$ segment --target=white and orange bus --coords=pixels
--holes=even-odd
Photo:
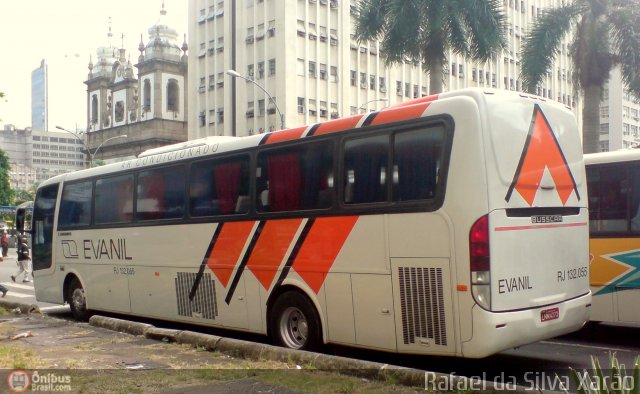
[[[266,134],[239,138],[213,137],[147,151],[136,159],[58,176],[43,183],[38,189],[33,216],[33,263],[37,300],[52,303],[69,303],[76,318],[84,319],[96,310],[268,334],[276,344],[299,349],[314,349],[325,342],[402,353],[481,357],[506,349],[577,330],[589,319],[591,297],[588,281],[588,222],[584,166],[576,122],[568,108],[541,98],[508,92],[471,89],[426,97],[384,110]]]
[[[640,149],[630,149],[585,155],[589,200],[591,238],[590,243],[591,258],[590,269],[590,279],[593,296],[592,321],[640,323],[640,256]]]

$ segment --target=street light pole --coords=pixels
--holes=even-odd
[[[114,139],[121,138],[125,138],[129,137],[125,134],[111,137],[103,141],[92,153],[91,151],[83,139],[76,133],[66,129],[60,126],[55,126],[56,128],[69,133],[73,135],[80,140],[88,154],[90,158],[89,168],[92,168],[94,158],[100,148],[107,142]]]
[[[125,134],[122,135],[114,136],[104,140],[94,151],[92,155],[90,151],[89,152],[91,158],[90,169],[92,166],[92,164],[95,156],[101,147],[106,143],[111,140],[119,138],[126,138],[129,136]]]
[[[368,109],[368,104],[373,103],[371,102],[383,101],[387,102],[390,100],[386,98],[380,98],[378,99],[373,99],[366,102],[359,107],[359,109],[367,111]]]
[[[54,127],[56,128],[69,133],[73,135],[81,142],[85,149],[88,153],[91,158],[91,153],[83,138],[78,134],[77,133],[66,129],[58,125]],[[91,168],[91,161],[90,163],[89,162]],[[79,133],[82,134],[82,133],[83,132]]]
[[[274,98],[259,84],[254,80],[250,78],[245,77],[232,69],[227,70],[227,74],[235,78],[240,78],[245,80],[254,84],[259,88],[268,96],[270,100],[274,105],[280,117],[281,125],[281,129],[286,129],[285,122],[285,116],[280,110]]]

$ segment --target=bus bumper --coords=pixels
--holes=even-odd
[[[484,310],[476,305],[473,309],[473,335],[471,340],[462,343],[462,353],[463,357],[480,358],[508,349],[573,332],[581,329],[589,319],[591,308],[591,291],[587,294],[558,304],[530,309],[497,313]]]

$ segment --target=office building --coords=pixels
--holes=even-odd
[[[35,183],[39,183],[53,176],[85,168],[85,157],[83,153],[83,142],[65,132],[57,132],[37,131],[30,128],[17,129],[12,125],[5,125],[4,129],[0,131],[0,145],[9,158],[10,168],[10,184],[13,189],[26,190],[30,189]]]
[[[48,68],[43,58],[39,67],[31,72],[31,129],[38,131],[48,131]]]
[[[420,64],[407,59],[401,64],[386,66],[377,41],[355,42],[353,18],[357,2],[353,0],[189,0],[189,46],[192,52],[189,58],[189,139],[218,135],[248,135],[280,129],[282,117],[287,127],[294,127],[378,109],[429,94],[428,75],[423,72]],[[450,52],[444,90],[450,90],[476,86],[496,89],[521,90],[519,53],[524,35],[528,27],[541,13],[545,7],[559,5],[561,0],[504,0],[504,11],[508,18],[508,48],[493,60],[484,64],[473,64]],[[560,57],[537,93],[544,97],[562,102],[577,113],[580,106],[571,82],[567,40],[562,47]],[[243,77],[255,81],[258,85],[228,74],[227,70],[234,70]]]
[[[603,91],[603,95],[600,106],[600,151],[612,151],[620,149],[636,148],[640,146],[640,100],[631,94],[624,86],[620,69],[616,67],[611,73],[609,81],[607,85]]]

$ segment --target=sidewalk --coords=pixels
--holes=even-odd
[[[37,314],[18,317],[6,314],[0,317],[0,368],[6,370],[0,372],[0,391],[26,380],[31,382],[31,391],[58,391],[92,393],[266,393],[296,393],[301,392],[342,393],[346,392],[365,393],[370,392],[403,393],[424,392],[423,387],[410,387],[340,374],[338,370],[322,370],[292,361],[275,361],[267,354],[260,358],[251,360],[227,355],[221,351],[211,351],[202,346],[173,343],[165,337],[154,340],[145,336],[125,334],[83,323],[78,323]]]
[[[8,256],[3,258],[3,262],[14,262],[14,264],[17,260],[17,256],[15,252],[15,248],[13,251],[14,252],[12,257],[11,249],[10,248],[8,255]]]
[[[15,253],[15,249],[10,249],[7,257],[4,258],[2,262],[0,262],[0,264],[2,264],[8,267],[11,267],[11,272],[14,273],[17,269],[17,254]]]

